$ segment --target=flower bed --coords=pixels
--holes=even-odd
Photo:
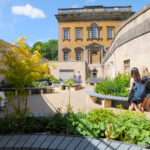
[[[150,120],[146,119],[145,115],[142,114],[138,112],[123,111],[123,110],[119,113],[115,114],[112,110],[100,109],[95,109],[86,114],[86,113],[82,112],[78,112],[78,114],[74,114],[70,105],[68,105],[67,109],[67,113],[64,115],[61,114],[59,109],[57,112],[54,116],[45,117],[41,117],[27,116],[20,118],[18,118],[18,115],[9,115],[4,118],[0,118],[0,132],[1,134],[12,133],[39,133],[43,132],[48,133],[54,133],[52,134],[58,133],[87,136],[100,138],[104,138],[117,140],[129,143],[131,143],[145,146],[150,144]]]
[[[124,97],[128,97],[129,93],[127,91],[127,87],[129,87],[130,81],[130,75],[122,74],[119,73],[117,77],[113,80],[109,79],[110,78],[105,78],[102,83],[96,85],[95,90],[96,93],[104,94],[105,95],[120,96]]]

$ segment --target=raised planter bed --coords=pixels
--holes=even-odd
[[[93,91],[95,90],[89,90],[85,92],[88,94],[87,100],[88,102],[90,98],[91,100],[92,98],[93,102],[97,102],[98,98],[102,101],[101,102],[103,108],[107,108],[112,106],[112,101],[122,101],[127,102],[128,101],[128,97],[124,97],[114,96],[105,95],[99,94],[95,92]]]
[[[77,83],[73,84],[72,85],[72,86],[67,85],[69,84],[56,84],[55,86],[55,90],[58,91],[65,90],[69,90],[73,91],[78,90],[81,88],[81,84]]]
[[[53,93],[54,91],[54,87],[52,86],[47,86],[43,87],[25,87],[25,89],[28,93],[30,95],[34,93],[36,94],[39,93],[41,94],[46,93]],[[1,91],[14,91],[15,93],[16,94],[17,94],[17,90],[16,92],[14,88],[0,88]]]

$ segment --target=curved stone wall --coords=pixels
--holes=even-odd
[[[148,5],[140,11],[127,20],[118,30],[118,31],[114,39],[111,44],[109,51],[105,57],[102,62],[104,65],[104,76],[108,76],[113,77],[119,72],[124,72],[124,61],[129,60],[130,60],[130,69],[135,66],[139,68],[140,71],[143,66],[147,66],[150,72],[150,5]]]

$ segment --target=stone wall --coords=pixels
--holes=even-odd
[[[149,67],[148,68],[150,72],[150,24],[150,5],[149,5],[134,15],[130,18],[119,28],[117,33],[112,43],[111,44],[109,51],[103,60],[104,68],[104,76],[108,76],[113,77],[119,72],[123,73],[124,71],[124,61],[126,60],[130,60],[130,71],[132,67],[138,67],[140,71],[143,66]]]
[[[88,21],[86,22],[61,22],[58,24],[59,28],[58,27],[59,34],[58,51],[58,55],[59,61],[63,61],[63,51],[62,49],[66,47],[70,49],[71,50],[69,55],[70,55],[69,61],[74,61],[76,60],[76,56],[75,49],[77,47],[81,47],[83,50],[83,61],[87,61],[88,59],[87,49],[85,48],[86,46],[95,42],[99,44],[105,46],[103,47],[108,47],[111,43],[112,39],[108,39],[107,36],[107,27],[114,27],[114,35],[116,34],[117,30],[121,25],[124,21]],[[98,26],[102,27],[101,34],[101,39],[96,39],[88,40],[88,32],[87,28],[90,27],[91,27],[92,23],[93,25],[94,23]],[[82,39],[80,40],[76,40],[76,27],[81,27],[82,29]],[[63,40],[63,34],[64,28],[69,28],[70,31],[69,36],[69,40]]]
[[[59,79],[60,77],[60,70],[74,70],[74,75],[76,75],[79,70],[80,72],[83,83],[85,81],[86,77],[86,63],[84,62],[63,62],[55,61],[51,61],[48,63],[53,63],[56,67],[56,69],[52,70],[51,68],[51,72],[53,76]]]

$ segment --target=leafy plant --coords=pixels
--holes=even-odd
[[[33,81],[32,83],[34,87],[44,87],[48,85],[46,84],[48,83],[44,82]]]
[[[102,83],[96,85],[95,90],[96,93],[104,94],[105,95],[120,96],[127,97],[129,93],[128,93],[126,89],[127,89],[128,86],[129,88],[130,80],[130,75],[122,74],[119,73],[117,77],[113,80],[109,79],[110,78],[105,78]]]
[[[54,77],[50,77],[49,80],[52,82],[59,82],[60,80]]]
[[[132,143],[140,145],[146,145],[150,144],[150,120],[147,120],[145,116],[145,115],[142,114],[138,112],[123,111],[115,117],[113,122],[107,125],[107,128],[105,132],[106,136],[108,139],[112,139],[121,141],[125,142]]]
[[[71,85],[76,83],[75,79],[69,79],[66,81],[65,82],[64,84],[70,85],[69,84]]]

